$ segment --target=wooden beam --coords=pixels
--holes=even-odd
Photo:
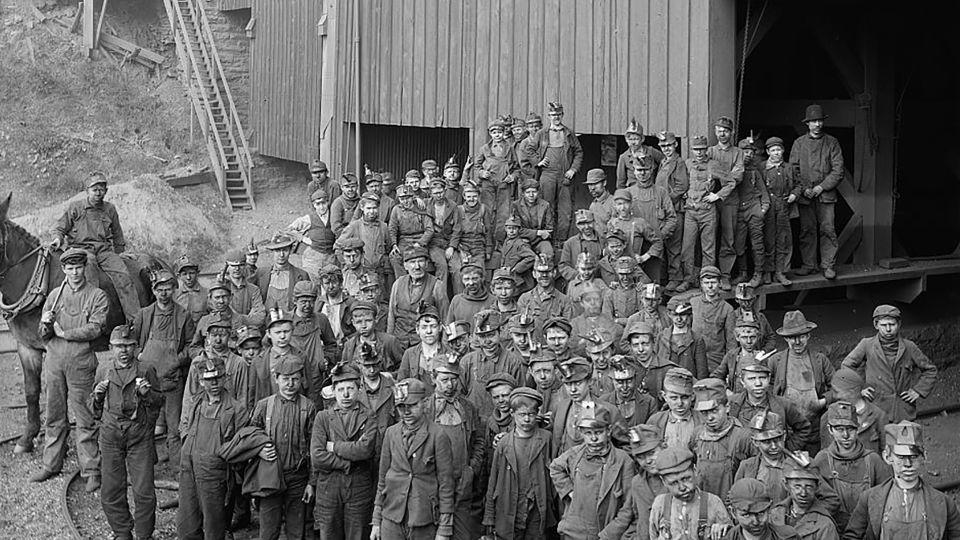
[[[864,67],[859,57],[843,40],[843,36],[850,33],[838,27],[833,20],[816,10],[811,10],[809,21],[809,27],[814,33],[821,46],[833,62],[839,73],[841,80],[851,97],[858,95],[864,91]]]
[[[713,135],[712,123],[717,117],[722,115],[734,118],[736,114],[736,94],[735,90],[736,60],[735,46],[736,30],[736,4],[734,0],[716,0],[708,3],[706,7],[709,11],[709,66],[708,81],[709,79],[708,116],[711,126],[706,126],[708,137]]]
[[[841,265],[846,264],[851,258],[859,247],[862,241],[863,235],[863,217],[860,215],[854,215],[837,237],[838,249],[836,257],[836,264]]]
[[[83,33],[83,44],[87,51],[88,57],[92,57],[96,45],[95,32],[95,0],[86,0],[83,4],[83,10],[84,10],[82,23]]]
[[[801,118],[806,107],[815,101],[809,100],[752,100],[744,103],[744,108],[741,114],[741,123],[746,126],[776,126],[789,125],[802,127]],[[856,123],[856,105],[854,100],[818,100],[817,103],[823,106],[825,114],[830,117],[827,121],[828,127],[854,127]]]
[[[135,60],[151,68],[161,64],[167,59],[162,55],[112,35],[104,31],[100,36],[100,44],[105,47],[119,52],[124,55],[128,54],[133,55],[131,59]]]

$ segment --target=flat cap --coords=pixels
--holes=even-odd
[[[623,256],[616,259],[614,265],[616,273],[621,274],[632,274],[636,272],[637,268],[637,262],[633,257]]]
[[[709,147],[708,141],[706,136],[702,135],[697,135],[691,138],[691,149],[705,149]]]
[[[408,197],[412,197],[414,194],[411,188],[403,184],[396,187],[396,195],[398,199]]]
[[[858,415],[854,406],[851,402],[845,401],[836,401],[831,403],[827,410],[827,424],[832,427],[841,426],[848,426],[854,428],[859,428],[859,420]]]
[[[463,193],[472,192],[479,193],[479,188],[476,183],[470,180],[464,180],[460,183]]]
[[[393,388],[394,399],[395,405],[414,405],[418,403],[427,396],[428,392],[424,383],[418,379],[412,378],[406,378],[396,383]]]
[[[637,320],[625,331],[624,336],[628,340],[634,335],[647,335],[654,336],[654,328],[647,322]]]
[[[435,159],[429,158],[422,161],[421,166],[422,169],[431,168],[438,168],[438,163]]]
[[[345,251],[354,250],[361,250],[364,248],[365,244],[361,238],[357,237],[350,237],[339,242],[341,249]]]
[[[769,148],[773,146],[780,146],[782,149],[785,145],[783,140],[779,137],[774,136],[768,138],[765,143],[765,148]]]
[[[235,346],[240,347],[249,341],[253,341],[258,344],[260,344],[263,336],[259,328],[252,326],[242,326],[236,329],[237,339]]]
[[[525,309],[524,311],[518,314],[511,316],[509,320],[509,330],[513,333],[531,333],[535,328],[535,319],[529,314],[529,310]]]
[[[518,216],[510,215],[504,222],[504,226],[517,227],[521,227],[522,223]]]
[[[503,372],[496,372],[490,376],[485,385],[485,389],[489,392],[498,386],[507,385],[513,388],[517,388],[517,380],[510,374]]]
[[[234,266],[246,265],[246,255],[244,250],[240,249],[230,249],[224,256],[224,260],[227,265]]]
[[[895,424],[887,424],[884,428],[886,446],[891,448],[892,453],[903,456],[918,456],[924,454],[924,449],[922,428],[919,424],[905,420]]]
[[[542,124],[542,116],[537,113],[533,112],[529,112],[525,120],[528,125],[533,124]]]
[[[338,382],[352,380],[359,381],[360,377],[360,374],[356,367],[355,367],[349,363],[344,364],[342,363],[337,363],[331,370],[331,381],[334,385]]]
[[[768,509],[772,503],[771,499],[767,492],[767,487],[763,482],[755,478],[742,478],[734,483],[728,492],[727,498],[731,506],[739,510],[752,513],[758,513]]]
[[[707,277],[719,278],[722,274],[716,266],[708,265],[701,268],[699,275],[700,279]]]
[[[759,330],[760,326],[756,318],[752,316],[752,314],[745,313],[736,319],[735,324],[735,328],[753,328]]]
[[[695,382],[693,386],[693,390],[696,397],[696,402],[694,408],[695,411],[706,411],[714,409],[723,404],[727,404],[728,400],[726,393],[727,388],[725,383],[722,379],[716,378],[705,378]]]
[[[507,280],[511,281],[516,284],[518,281],[518,277],[510,268],[506,267],[501,267],[494,270],[492,280],[494,282],[501,280]]]
[[[616,190],[613,197],[614,200],[623,200],[629,202],[633,202],[633,197],[631,193],[628,189],[621,188]]]
[[[628,433],[630,444],[629,450],[631,454],[636,455],[647,453],[663,444],[662,437],[658,429],[654,426],[647,424],[639,424],[628,429]]]
[[[490,309],[483,309],[475,314],[474,319],[474,330],[477,335],[481,335],[499,331],[503,323],[503,318],[501,314],[498,310]]]
[[[690,371],[684,368],[676,367],[667,370],[662,383],[663,390],[673,392],[684,395],[693,395],[693,388],[694,376]]]
[[[421,179],[424,177],[423,176],[420,170],[416,169],[410,169],[405,173],[404,178],[414,178]]]
[[[199,270],[199,265],[191,261],[188,256],[184,254],[176,262],[175,267],[175,271],[178,275],[185,270],[192,268],[192,269]]]
[[[779,414],[771,411],[758,411],[751,419],[748,426],[751,430],[753,440],[768,440],[783,436],[785,433],[783,419]]]
[[[378,286],[380,285],[380,279],[378,275],[374,272],[365,272],[359,276],[358,283],[360,290],[363,290]]]
[[[901,317],[901,313],[900,309],[896,307],[891,305],[884,304],[876,307],[873,313],[873,318],[874,320],[885,317],[890,317],[895,318],[899,320]]]
[[[151,286],[155,288],[160,285],[167,283],[173,283],[176,288],[176,279],[174,275],[169,270],[162,269],[155,272],[150,276],[151,282]]]
[[[232,294],[232,283],[221,275],[216,275],[210,284],[208,288],[208,293],[212,293],[216,290],[224,290]]]
[[[655,463],[659,474],[663,475],[685,471],[693,465],[695,460],[695,456],[689,449],[676,446],[663,449],[657,456]]]
[[[771,373],[772,371],[765,359],[761,359],[754,356],[745,358],[740,365],[741,372]]]
[[[615,228],[608,231],[606,235],[606,239],[608,244],[611,239],[616,239],[625,244],[626,242],[626,236],[625,232],[618,228]]]
[[[605,183],[606,181],[606,174],[604,170],[600,168],[593,168],[588,171],[584,183],[588,185],[590,184]]]
[[[211,313],[201,319],[205,326],[204,333],[212,328],[221,328],[229,330],[232,330],[233,327],[231,319],[227,317],[224,313]]]
[[[438,309],[434,304],[422,301],[418,305],[416,311],[416,319],[418,322],[422,319],[427,318],[432,318],[438,321],[440,320],[440,315]]]
[[[538,363],[545,363],[547,362],[555,364],[557,360],[556,354],[548,348],[536,348],[533,352],[529,361],[529,364]]]
[[[320,268],[319,272],[319,276],[322,278],[328,276],[334,276],[342,279],[342,270],[337,264],[331,263],[327,263]]]
[[[753,136],[749,136],[742,139],[738,142],[738,147],[741,149],[751,149],[756,151],[760,149],[759,142]]]
[[[110,345],[134,345],[138,343],[131,326],[127,325],[117,325],[111,332],[109,341]]]
[[[509,399],[512,405],[515,400],[522,398],[533,400],[539,405],[543,405],[543,395],[536,389],[523,386],[514,387],[509,396]]]
[[[372,313],[375,318],[379,310],[377,305],[375,303],[366,301],[358,301],[354,302],[351,308],[351,313],[368,312]]]
[[[821,478],[819,471],[815,467],[811,467],[811,460],[806,450],[789,454],[783,461],[783,478],[788,479],[801,480],[801,479],[819,482]]]
[[[403,251],[403,262],[407,262],[414,259],[421,258],[428,258],[429,256],[427,249],[421,246],[412,246]]]
[[[295,283],[293,292],[294,298],[309,297],[316,298],[318,295],[317,286],[310,280],[303,280]]]
[[[521,183],[521,191],[525,191],[529,189],[535,189],[540,190],[540,182],[537,180],[532,178],[528,178]]]
[[[60,255],[59,259],[61,264],[86,264],[88,256],[85,250],[73,247],[67,249]]]
[[[734,126],[734,122],[730,117],[724,116],[720,116],[715,120],[714,126],[721,127],[732,130]]]
[[[559,317],[555,316],[547,319],[544,323],[542,329],[543,333],[546,334],[546,331],[551,328],[557,328],[570,335],[572,331],[572,324],[568,318],[560,316]]]
[[[311,202],[319,200],[328,200],[329,198],[326,191],[322,189],[318,189],[311,193],[310,198]]]
[[[343,174],[340,179],[340,185],[359,185],[359,180],[356,174],[349,172]]]
[[[580,357],[574,357],[561,364],[559,368],[562,382],[565,383],[579,382],[591,377],[593,370],[592,365],[587,359]]]
[[[277,375],[291,375],[302,372],[304,368],[304,362],[300,357],[291,353],[289,353],[281,358],[272,368],[273,373]]]

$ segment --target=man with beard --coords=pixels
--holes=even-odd
[[[404,268],[407,275],[401,275],[393,285],[390,296],[387,326],[387,333],[395,335],[405,347],[413,346],[419,339],[415,334],[417,315],[421,304],[432,305],[439,314],[445,314],[449,303],[443,282],[426,272],[428,256],[427,249],[419,245],[404,251]]]
[[[731,526],[731,520],[725,509],[723,500],[715,494],[701,490],[697,486],[697,473],[696,457],[688,448],[678,447],[668,447],[659,454],[656,461],[656,466],[662,481],[668,492],[657,496],[651,508],[649,522],[649,535],[651,540],[671,540],[675,538],[708,538],[712,540],[720,540]]]
[[[641,174],[638,170],[643,162],[648,162],[656,170],[664,159],[664,154],[658,149],[645,145],[643,127],[635,118],[631,118],[625,132],[625,137],[628,147],[626,151],[619,156],[616,168],[617,180],[617,189],[632,187],[639,182]]]
[[[865,447],[857,435],[861,420],[853,404],[846,401],[836,401],[830,405],[825,416],[831,442],[816,455],[812,464],[837,493],[840,499],[840,507],[833,516],[839,530],[844,530],[859,499],[860,494],[886,481],[891,475],[890,467],[874,449]]]
[[[566,394],[556,398],[551,405],[550,411],[552,438],[554,451],[559,453],[578,446],[584,442],[583,434],[579,428],[580,419],[591,416],[598,410],[606,410],[604,429],[608,429],[606,442],[609,442],[609,426],[613,424],[622,425],[622,418],[618,410],[612,405],[599,399],[590,389],[593,368],[587,360],[581,357],[575,357],[559,365]],[[600,440],[593,440],[594,445],[599,444]],[[561,492],[561,498],[565,495]]]
[[[404,351],[401,344],[394,336],[376,328],[377,315],[380,309],[386,308],[364,300],[360,300],[352,305],[351,316],[352,325],[356,331],[345,343],[341,357],[342,362],[354,361],[357,353],[364,344],[368,345],[374,349],[381,362],[381,368],[385,371],[394,371],[399,367]]]
[[[766,492],[766,487],[764,483],[754,478],[743,478],[735,483],[730,490],[728,501],[734,519],[737,525],[726,533],[723,540],[797,540],[801,538],[793,527],[773,524],[770,519],[770,507],[773,501]]]
[[[495,373],[507,373],[518,381],[522,374],[522,366],[517,356],[502,346],[500,330],[504,320],[499,312],[487,309],[479,312],[474,319],[474,334],[479,346],[478,350],[470,352],[463,357],[460,368],[462,373],[463,392],[475,407],[481,419],[485,421],[494,413],[494,405],[486,387]]]
[[[360,201],[359,186],[359,180],[354,173],[344,173],[340,179],[341,195],[332,201],[330,209],[330,226],[335,236],[339,236],[345,227],[354,219],[354,215]]]
[[[752,287],[757,287],[763,284],[763,270],[766,263],[766,256],[764,242],[764,217],[770,208],[770,197],[760,168],[757,153],[761,150],[754,138],[750,136],[740,141],[738,147],[742,150],[744,158],[744,167],[743,178],[737,189],[739,202],[736,220],[734,246],[738,268],[738,275],[733,279],[734,283],[746,281],[748,267],[746,253],[748,234],[753,257],[753,274],[747,283]]]
[[[873,324],[878,333],[874,336],[862,339],[858,344],[842,361],[842,366],[855,370],[864,378],[866,385],[862,393],[865,398],[874,402],[887,414],[893,423],[904,419],[911,420],[916,417],[916,403],[922,397],[926,397],[932,390],[937,378],[937,368],[913,341],[904,338],[900,335],[901,315],[900,309],[890,305],[880,305],[873,311]]]
[[[191,261],[185,254],[177,262],[175,267],[178,283],[174,295],[175,302],[187,310],[190,315],[194,326],[209,309],[207,305],[208,290],[198,283],[199,265]]]
[[[683,282],[682,259],[682,245],[686,195],[689,188],[689,175],[685,163],[680,157],[678,151],[678,144],[675,134],[671,132],[661,132],[657,134],[659,147],[664,156],[656,172],[655,184],[667,191],[677,217],[677,223],[671,235],[663,237],[668,280],[667,291],[674,291]]]
[[[563,511],[557,530],[565,538],[573,540],[585,540],[598,537],[601,530],[613,521],[624,504],[634,473],[634,465],[627,453],[613,446],[610,437],[611,427],[615,422],[609,409],[587,401],[573,420],[573,428],[577,430],[582,442],[564,451],[550,464],[550,475],[555,489],[560,499]]]
[[[682,300],[675,296],[671,298],[667,305],[667,310],[672,320],[671,324],[662,329],[657,338],[656,348],[657,354],[662,363],[671,363],[689,370],[698,378],[706,378],[709,374],[706,356],[705,345],[702,338],[692,328],[692,307],[689,302]]]
[[[836,138],[823,132],[824,121],[827,117],[819,104],[813,104],[807,107],[804,121],[809,132],[797,138],[791,148],[789,162],[799,168],[799,184],[802,190],[798,203],[800,218],[800,247],[802,267],[796,271],[796,275],[807,275],[815,273],[817,268],[817,248],[819,239],[820,266],[826,279],[833,279],[837,276],[834,267],[838,247],[834,221],[836,203],[838,199],[836,188],[844,178],[844,162],[840,145]]]
[[[599,540],[619,540],[623,538],[632,538],[636,540],[649,540],[649,518],[652,505],[657,496],[668,492],[662,481],[656,466],[659,455],[664,449],[660,436],[655,427],[640,423],[628,430],[629,445],[627,449],[636,465],[637,473],[632,479],[627,498],[614,520],[608,523],[599,533]]]
[[[567,296],[555,288],[554,283],[556,272],[553,259],[540,254],[533,266],[533,276],[536,282],[536,287],[520,296],[517,304],[518,310],[523,311],[528,310],[531,315],[537,322],[537,327],[542,336],[543,325],[549,317],[564,317],[568,320],[574,316],[574,305]]]
[[[712,178],[719,180],[721,184],[727,184],[732,180],[736,187],[728,195],[720,198],[719,215],[720,243],[718,253],[718,265],[722,274],[720,286],[723,291],[731,290],[730,274],[736,259],[734,244],[735,228],[740,199],[738,188],[744,175],[744,159],[742,150],[734,144],[733,137],[734,122],[729,117],[721,116],[716,121],[714,125],[717,144],[707,149],[707,157],[715,162],[716,166],[712,172]]]
[[[816,470],[796,461],[790,460],[785,464],[783,478],[788,497],[774,505],[770,512],[770,522],[779,525],[786,525],[794,527],[802,538],[818,540],[839,540],[838,529],[831,514],[817,498],[816,493],[821,477]]]
[[[883,455],[884,460],[893,467],[893,478],[877,486],[862,492],[843,535],[844,540],[865,539],[872,540],[892,538],[960,538],[960,514],[952,497],[946,495],[931,486],[920,477],[925,457],[921,425],[907,421],[902,422],[885,426],[886,444]]]
[[[594,225],[598,235],[603,239],[607,233],[607,224],[613,215],[613,198],[606,185],[607,181],[606,175],[603,169],[595,168],[588,171],[584,182],[592,199],[588,210],[594,215],[595,221]]]
[[[659,409],[659,402],[652,396],[644,392],[639,391],[637,387],[636,370],[623,356],[616,358],[613,362],[611,377],[614,389],[601,395],[599,399],[615,406],[625,420],[624,424],[628,426],[635,426],[639,424],[645,424],[650,417]],[[657,440],[662,439],[658,433]]]
[[[450,538],[453,533],[456,487],[455,472],[450,439],[425,413],[431,397],[423,383],[415,379],[402,379],[394,388],[394,399],[401,421],[387,428],[380,459],[378,484],[374,501],[371,540]]]
[[[711,372],[719,366],[728,348],[728,336],[733,335],[736,317],[733,309],[720,295],[719,289],[721,273],[719,269],[713,266],[704,266],[700,272],[700,284],[701,294],[690,299],[690,303],[692,307],[692,328],[704,341],[708,367]]]
[[[454,296],[447,311],[445,321],[449,323],[455,320],[473,320],[474,316],[482,310],[492,307],[495,301],[485,283],[483,264],[482,260],[476,260],[469,256],[468,260],[463,262],[460,273],[460,278],[462,285],[462,292]]]
[[[469,255],[471,260],[475,260],[485,268],[494,255],[494,227],[492,210],[480,203],[479,190],[474,182],[466,181],[463,184],[463,202],[458,208],[460,225],[459,229],[454,229],[450,239],[450,246],[454,251],[450,259],[450,270],[452,277],[453,290],[456,294],[462,292],[462,283],[455,277],[460,274],[464,257]]]
[[[750,435],[741,424],[729,416],[729,407],[726,387],[722,380],[714,378],[707,378],[695,382],[694,389],[696,400],[694,408],[701,416],[703,423],[694,435],[691,446],[696,454],[700,488],[725,500],[741,462],[755,454],[756,450],[751,442]]]
[[[389,257],[398,280],[405,274],[404,269],[406,262],[405,255],[410,249],[421,248],[425,251],[429,245],[434,233],[433,221],[431,215],[417,208],[414,201],[415,195],[409,186],[402,185],[397,188],[398,205],[391,214],[388,226],[388,244],[391,248]]]
[[[331,376],[335,397],[335,405],[318,413],[313,423],[310,444],[311,469],[316,478],[316,484],[322,487],[317,494],[314,510],[315,526],[321,538],[342,538],[346,540],[366,540],[369,536],[368,526],[372,512],[372,499],[373,491],[371,470],[375,467],[373,460],[377,435],[377,424],[373,413],[359,397],[360,372],[351,364],[333,366]]]
[[[476,538],[479,532],[479,508],[475,506],[474,481],[483,473],[483,436],[484,424],[471,400],[463,397],[461,382],[463,374],[459,360],[450,354],[440,354],[435,364],[434,373],[436,388],[433,398],[426,403],[424,413],[427,419],[435,423],[451,442],[453,478],[455,487],[455,507],[453,519],[454,538]]]
[[[534,159],[539,181],[542,186],[542,195],[551,207],[556,209],[556,228],[554,232],[554,242],[559,243],[566,239],[570,224],[572,201],[572,180],[579,171],[583,161],[583,151],[577,135],[562,122],[564,110],[560,103],[550,102],[548,108],[549,126],[543,128],[531,137],[530,149],[535,155]]]
[[[237,249],[227,253],[226,260],[225,276],[230,290],[229,304],[233,311],[245,318],[245,322],[257,326],[262,326],[266,317],[266,309],[264,305],[264,297],[259,287],[249,282],[246,276],[246,264],[243,250]],[[211,302],[211,311],[217,311]],[[211,294],[213,294],[213,287],[210,288]]]

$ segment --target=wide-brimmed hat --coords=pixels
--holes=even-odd
[[[798,310],[788,312],[784,315],[783,324],[776,332],[779,336],[795,336],[808,333],[817,328],[817,324],[806,320],[802,312]]]
[[[824,113],[821,105],[817,104],[810,104],[806,109],[804,118],[802,121],[804,123],[817,120],[824,120],[828,118]]]
[[[270,242],[265,245],[265,248],[269,250],[278,250],[291,247],[295,242],[292,236],[280,233],[274,236]]]

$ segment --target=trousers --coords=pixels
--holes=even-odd
[[[45,360],[47,402],[46,407],[45,439],[43,453],[44,469],[56,472],[61,471],[67,450],[67,440],[70,430],[68,422],[68,406],[76,418],[76,440],[79,464],[83,477],[100,476],[100,454],[98,444],[98,429],[86,399],[92,394],[97,363],[96,358],[92,352],[87,355],[66,358],[49,354]]]
[[[764,270],[768,272],[784,272],[789,271],[793,248],[792,234],[789,216],[789,207],[783,200],[773,199],[771,207],[764,217],[764,241],[765,259]]]
[[[696,246],[699,237],[702,258],[701,265],[706,266],[714,265],[715,259],[715,251],[717,212],[715,207],[711,207],[695,209],[689,207],[684,214],[683,239],[682,245],[683,273],[683,279],[695,284],[699,282],[698,275],[694,273]]]
[[[815,199],[807,205],[798,205],[800,221],[800,228],[799,239],[802,264],[805,268],[817,268],[817,248],[819,239],[820,268],[824,269],[833,268],[836,262],[836,256],[838,248],[835,226],[835,203],[825,203]]]
[[[541,197],[553,207],[555,212],[556,222],[552,237],[553,243],[559,248],[568,237],[571,224],[572,212],[572,184],[568,184],[563,171],[555,171],[543,170],[540,179],[540,189]]]
[[[279,540],[281,527],[284,528],[287,540],[304,540],[306,532],[306,506],[302,499],[306,487],[308,483],[308,473],[304,471],[298,471],[290,474],[284,473],[284,483],[286,490],[280,493],[266,497],[260,499],[260,521],[259,536],[260,540]]]
[[[179,471],[181,443],[178,428],[181,414],[184,389],[184,382],[180,379],[174,388],[163,390],[164,401],[157,424],[161,424],[160,418],[166,427],[166,447],[168,458],[168,462],[174,475],[178,475]]]
[[[682,252],[684,229],[685,212],[680,212],[678,216],[677,226],[671,235],[665,238],[664,245],[668,280],[673,281],[680,281],[683,279],[682,260]]]
[[[736,260],[736,252],[734,244],[736,223],[738,213],[739,201],[738,197],[732,195],[725,200],[719,203],[719,238],[718,267],[724,277],[729,277]]]
[[[178,535],[183,540],[223,540],[227,531],[226,507],[225,503],[229,473],[227,463],[216,456],[192,452],[187,449],[181,454],[179,481],[179,504],[177,516]]]
[[[763,270],[765,263],[764,234],[764,216],[759,203],[753,203],[746,207],[742,207],[738,213],[735,235],[735,251],[740,264],[739,273],[747,274],[747,267],[745,255],[748,235],[753,256],[753,268],[755,273],[759,274]]]
[[[381,540],[435,540],[437,529],[437,525],[430,525],[415,527],[409,527],[403,524],[397,523],[387,519],[383,519],[381,526]]]
[[[122,310],[127,321],[132,321],[140,308],[139,300],[128,270],[120,255],[109,249],[105,249],[97,253],[87,251],[89,260],[95,260],[102,271],[112,282],[116,291]],[[89,283],[98,283],[94,268],[88,264],[85,269],[85,274]]]
[[[154,531],[156,518],[156,499],[154,479],[154,468],[156,456],[153,438],[153,426],[141,421],[132,421],[123,426],[104,426],[98,431],[102,462],[101,502],[107,521],[115,535],[121,539],[131,538],[134,531],[137,538],[150,538]],[[134,513],[131,517],[127,496],[128,477],[133,492],[134,502]]]
[[[374,489],[370,473],[366,468],[349,473],[337,472],[326,475],[318,481],[318,486],[322,485],[322,489],[318,489],[314,515],[319,540],[365,540],[370,534],[369,526],[373,509]]]

